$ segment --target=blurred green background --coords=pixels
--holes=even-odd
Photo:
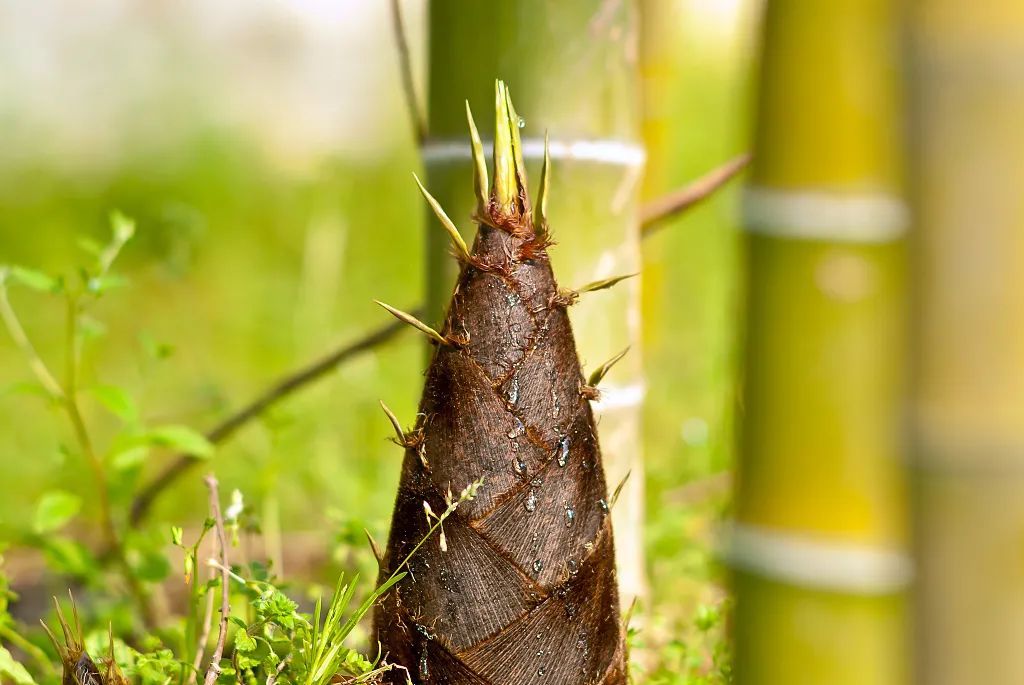
[[[98,323],[83,352],[83,385],[116,384],[135,397],[146,422],[207,428],[283,374],[386,321],[374,298],[408,309],[423,298],[424,212],[410,173],[420,165],[405,111],[387,3],[342,2],[105,3],[88,17],[55,0],[0,12],[0,202],[0,263],[24,264],[51,273],[72,272],[84,255],[76,245],[81,235],[103,240],[112,208],[135,218],[139,229],[119,265],[131,284],[105,295],[90,314]],[[665,644],[721,606],[725,595],[711,549],[713,528],[728,508],[734,406],[739,255],[735,189],[729,189],[664,228],[645,242],[645,279],[669,296],[645,299],[648,405],[645,416],[648,512],[647,549],[652,597],[638,642]],[[421,386],[421,340],[406,335],[354,360],[253,423],[162,496],[151,518],[160,525],[200,523],[205,511],[201,472],[215,468],[225,492],[238,487],[254,507],[287,531],[283,543],[329,547],[330,536],[368,529],[384,539],[398,475],[399,455],[377,401],[382,398],[402,417],[413,417]],[[665,142],[693,178],[744,150],[756,3],[745,0],[677,0],[683,38],[676,46],[685,67],[676,89],[659,104],[677,122]],[[6,336],[0,336],[0,479],[9,485],[0,499],[0,533],[29,528],[40,495],[58,487],[84,496],[90,514],[88,471],[61,447],[70,441],[55,410],[24,386],[32,379],[22,356]],[[43,357],[60,368],[64,313],[58,298],[14,288],[11,300]],[[422,2],[404,2],[415,67],[422,72],[424,48]],[[101,446],[117,425],[98,403],[85,402]],[[171,454],[156,452],[144,469],[150,473]],[[96,537],[87,523],[76,523],[75,537]],[[678,644],[680,660],[695,658]]]

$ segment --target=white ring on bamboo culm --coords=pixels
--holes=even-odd
[[[618,386],[602,384],[598,388],[600,392],[600,399],[594,403],[594,409],[599,412],[605,413],[621,409],[636,407],[642,404],[646,393],[646,387],[644,383],[639,382],[628,385]]]
[[[800,587],[862,595],[885,595],[901,591],[907,587],[913,577],[913,564],[908,554],[896,549],[833,541],[761,527],[734,523],[725,528],[723,556],[731,567],[762,577]]]
[[[822,190],[782,190],[754,186],[746,188],[743,195],[743,216],[745,229],[750,232],[797,239],[824,240],[857,243],[886,243],[900,238],[908,229],[909,213],[906,203],[898,196],[881,193],[846,193]]]
[[[593,162],[612,166],[635,167],[642,167],[646,160],[646,149],[641,145],[631,141],[611,139],[600,139],[592,140],[583,139],[579,140],[549,140],[550,157],[555,160],[568,160]],[[468,139],[457,139],[428,139],[421,145],[421,154],[425,164],[448,163],[471,160],[471,148]],[[522,150],[524,159],[543,159],[545,141],[541,138],[523,138],[522,143]],[[494,141],[482,140],[484,151],[491,150]],[[491,153],[487,152],[487,157],[491,158]]]

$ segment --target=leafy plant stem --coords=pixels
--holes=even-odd
[[[14,645],[37,662],[43,671],[48,674],[52,674],[54,670],[52,662],[45,652],[18,632],[7,625],[0,625],[0,639],[5,640]]]
[[[61,400],[63,396],[63,391],[59,383],[38,354],[21,324],[10,302],[6,285],[0,277],[0,315],[13,341],[26,357],[31,370],[48,394],[55,400]]]

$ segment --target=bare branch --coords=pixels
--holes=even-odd
[[[391,0],[391,11],[393,28],[398,54],[404,97],[417,144],[421,145],[425,139],[427,134],[426,120],[416,92],[410,53],[407,41],[401,6],[401,0]]]
[[[215,522],[216,544],[218,550],[221,576],[221,612],[218,637],[204,681],[204,685],[214,685],[221,672],[220,662],[222,657],[227,635],[230,610],[229,578],[230,572],[227,559],[227,539],[219,501],[218,483],[213,474],[208,474],[204,480],[208,488],[211,514]]]
[[[641,209],[642,237],[646,237],[663,226],[662,221],[678,214],[692,207],[708,197],[735,176],[749,164],[751,156],[748,152],[729,161],[682,188],[645,204]]]
[[[225,419],[204,435],[213,444],[223,443],[242,427],[265,412],[269,408],[298,390],[319,379],[344,362],[391,340],[408,327],[399,321],[393,321],[372,331],[361,338],[285,376],[259,396]],[[138,493],[132,504],[130,519],[132,525],[136,525],[144,519],[158,495],[184,473],[202,460],[192,455],[179,454],[148,483]],[[412,312],[419,313],[419,307]]]

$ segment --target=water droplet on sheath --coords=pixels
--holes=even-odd
[[[526,475],[527,471],[527,466],[524,460],[520,457],[516,457],[514,464],[516,472],[517,473],[522,475]]]
[[[419,669],[420,680],[426,680],[429,676],[429,671],[426,650],[420,656],[418,671]]]
[[[519,129],[525,128],[526,124],[526,119],[521,116],[518,117],[517,125]]]
[[[598,500],[598,504],[601,510],[606,514],[609,512],[609,506],[606,500],[602,498]]]
[[[513,378],[510,382],[506,394],[507,401],[510,405],[514,405],[517,403],[519,395],[519,385],[517,379]]]
[[[537,504],[537,499],[535,491],[531,490],[528,495],[526,500],[524,504],[526,511],[531,512],[535,511]]]
[[[575,511],[570,505],[566,504],[565,509],[566,527],[570,527],[573,525],[575,518]]]
[[[560,467],[565,467],[568,460],[570,444],[570,439],[568,436],[564,436],[559,439],[558,446],[558,453],[557,462]]]
[[[535,559],[532,565],[533,571],[538,575],[543,569],[543,562],[539,559]]]

